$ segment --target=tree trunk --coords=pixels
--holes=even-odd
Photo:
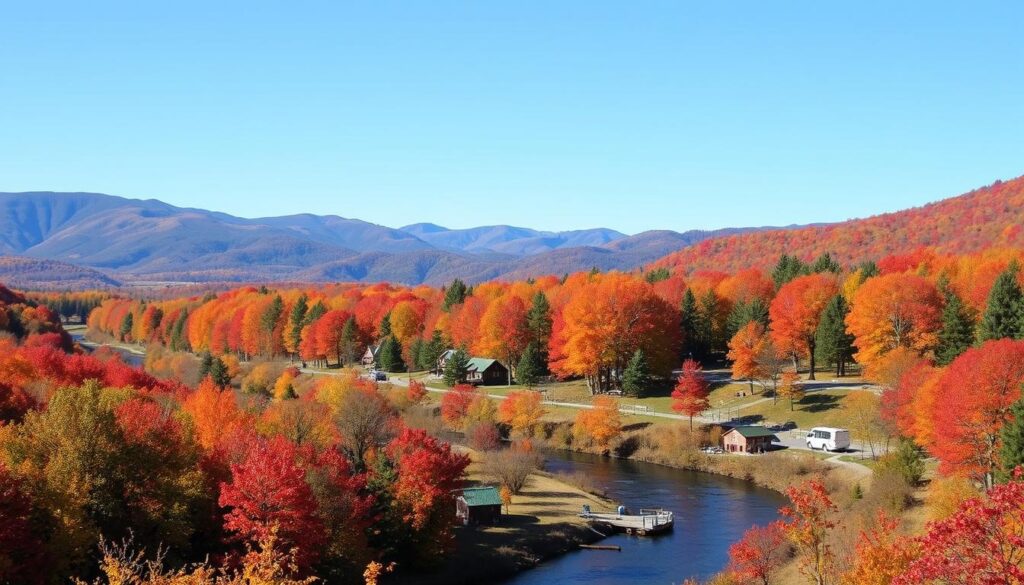
[[[815,343],[812,337],[808,342],[809,352],[809,375],[808,380],[815,380],[815,368],[816,364],[815,359]]]

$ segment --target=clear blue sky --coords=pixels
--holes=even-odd
[[[632,233],[652,228],[682,229],[838,220],[916,205],[1024,173],[1024,3],[1015,2],[560,2],[184,2],[7,2],[0,23],[0,191],[79,190],[158,199],[251,217],[302,212],[333,213],[394,226],[427,220],[454,227],[507,222],[552,230],[605,226]]]

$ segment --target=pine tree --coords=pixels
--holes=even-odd
[[[527,327],[530,333],[532,341],[538,344],[538,350],[546,346],[551,335],[552,321],[550,304],[545,294],[539,291],[533,296],[531,307],[527,313]]]
[[[208,351],[203,351],[200,355],[199,378],[201,380],[205,379],[211,372],[213,364],[213,355]]]
[[[134,325],[133,313],[128,312],[122,320],[119,330],[119,340],[124,341],[130,337],[130,334]]]
[[[461,280],[456,278],[445,290],[445,295],[442,306],[443,311],[448,312],[452,307],[463,303],[468,295],[468,290],[466,284]]]
[[[836,376],[842,376],[846,374],[845,366],[852,356],[854,349],[853,345],[854,337],[848,333],[846,329],[845,318],[849,311],[849,307],[842,295],[836,295],[830,300],[823,313],[815,337],[815,345],[816,359],[836,366]]]
[[[356,361],[356,357],[358,341],[358,327],[354,317],[350,317],[346,321],[342,329],[341,336],[341,350],[342,356],[346,364],[350,364]]]
[[[543,292],[539,291],[533,297],[531,306],[527,314],[527,328],[530,334],[531,341],[535,346],[538,356],[537,360],[540,366],[539,375],[545,375],[548,370],[548,346],[552,329],[551,307],[546,296]]]
[[[875,262],[870,260],[864,262],[858,267],[859,279],[859,284],[863,284],[863,282],[870,278],[881,275],[880,270]]]
[[[214,384],[220,387],[226,387],[230,385],[231,379],[228,373],[226,364],[218,357],[212,359],[208,372]]]
[[[390,311],[383,318],[380,324],[379,329],[379,335],[381,339],[388,337],[392,335],[392,331],[390,317]]]
[[[810,268],[810,272],[815,273],[820,273],[829,272],[838,274],[843,270],[837,261],[831,257],[830,253],[826,252],[817,258]]]
[[[465,380],[468,373],[469,363],[469,357],[466,351],[461,348],[457,348],[452,354],[447,361],[444,368],[443,377],[445,384],[450,387],[461,383]]]
[[[382,370],[388,372],[401,372],[405,370],[405,364],[402,355],[402,348],[400,342],[393,336],[388,336],[382,343],[380,354],[380,365]]]
[[[693,359],[698,359],[703,357],[703,353],[698,334],[698,326],[699,312],[695,296],[691,289],[687,289],[684,294],[681,309],[681,326],[683,341],[684,355]]]
[[[542,359],[541,353],[534,342],[530,342],[523,352],[516,369],[516,381],[520,384],[532,388],[536,385],[540,378],[544,373],[546,367]]]
[[[725,339],[732,339],[738,331],[751,322],[758,322],[767,329],[769,324],[769,313],[768,304],[761,298],[756,297],[748,301],[741,301],[735,304],[728,316],[726,322],[726,328],[724,334]]]
[[[410,370],[416,370],[423,369],[419,367],[422,360],[421,355],[425,346],[425,341],[421,338],[416,338],[409,343],[409,362]]]
[[[714,290],[709,289],[700,299],[700,307],[698,312],[697,329],[697,334],[700,346],[703,350],[705,356],[710,356],[711,352],[720,349],[721,338],[717,321],[720,302]]]
[[[938,345],[935,352],[936,363],[943,366],[947,365],[973,345],[975,340],[975,311],[964,303],[960,298],[947,284],[943,284],[943,292],[946,300],[942,315],[942,327],[939,333]]]
[[[1011,405],[1010,412],[1011,418],[1007,420],[1000,431],[1000,468],[997,474],[997,479],[1001,484],[1009,481],[1012,477],[1013,471],[1017,466],[1024,465],[1024,397]]]
[[[284,308],[283,301],[280,295],[276,295],[269,306],[265,310],[261,317],[261,327],[264,332],[269,333],[273,332]]]
[[[289,346],[297,349],[301,341],[301,333],[305,320],[308,309],[308,297],[304,292],[298,299],[290,312],[289,321],[290,326],[288,331],[289,341]]]
[[[1019,269],[1017,262],[1013,261],[1009,266],[996,280],[990,292],[985,311],[979,328],[979,341],[985,341],[1006,338],[1013,338],[1020,337],[1021,332],[1019,327],[1024,296],[1017,280]]]
[[[643,398],[651,383],[650,370],[646,357],[642,349],[637,349],[634,353],[623,372],[622,381],[622,389],[624,394],[636,398]]]
[[[797,277],[808,273],[808,267],[796,257],[783,254],[777,264],[772,273],[772,279],[777,290],[785,284]]]
[[[191,348],[187,338],[184,334],[184,327],[188,317],[188,309],[183,309],[179,314],[177,319],[172,327],[171,336],[171,347],[172,351],[187,351]]]
[[[445,349],[445,344],[440,331],[435,329],[432,333],[431,338],[425,345],[420,355],[421,362],[419,364],[422,370],[436,371],[438,366],[438,362]]]
[[[304,325],[308,325],[315,322],[327,312],[327,308],[319,299],[309,310],[306,315]]]

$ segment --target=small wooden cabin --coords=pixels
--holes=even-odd
[[[469,361],[467,375],[466,379],[467,383],[479,385],[494,385],[507,384],[509,379],[509,370],[502,364],[495,359],[472,357]]]
[[[363,366],[372,367],[376,365],[383,344],[374,345],[368,346],[361,359],[361,363]]]
[[[500,521],[502,513],[501,511],[502,503],[498,488],[491,486],[464,488],[456,498],[456,516],[464,525],[477,524],[494,524]]]
[[[768,428],[761,426],[738,426],[730,429],[722,435],[722,449],[728,453],[762,453],[769,450],[773,441],[778,441],[777,436]]]

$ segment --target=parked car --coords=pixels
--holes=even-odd
[[[388,379],[387,373],[382,371],[377,371],[375,372],[374,373],[374,378],[377,382],[378,381],[386,382]]]
[[[850,435],[848,430],[828,427],[815,427],[807,434],[806,441],[807,447],[813,450],[818,449],[826,451],[841,451],[850,448]]]

